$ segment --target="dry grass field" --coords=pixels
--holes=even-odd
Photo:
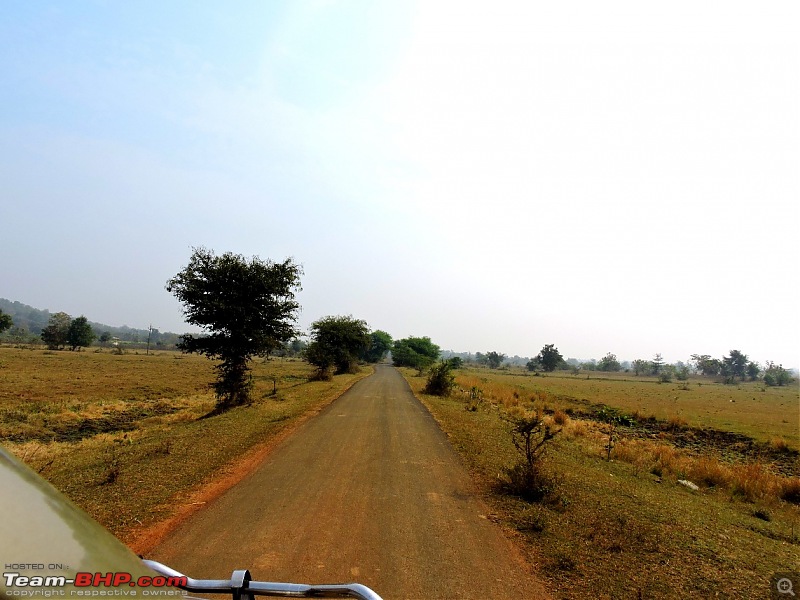
[[[759,384],[723,385],[700,379],[666,384],[626,376],[532,376],[523,371],[458,370],[456,393],[448,399],[423,395],[425,379],[405,369],[405,376],[463,456],[497,521],[514,536],[557,598],[767,598],[769,577],[777,571],[800,571],[800,462],[798,458],[799,388],[764,388]],[[54,352],[0,347],[0,441],[129,544],[148,526],[197,501],[192,490],[226,475],[232,463],[331,400],[368,371],[327,382],[308,382],[313,368],[301,361],[255,361],[253,404],[205,419],[215,404],[207,385],[214,379],[213,362],[201,357],[171,353]],[[532,504],[500,492],[506,469],[519,459],[503,417],[538,409],[561,431],[549,449],[546,466],[560,483],[549,502]],[[610,460],[606,460],[609,427],[598,418],[604,404],[636,417],[635,425],[618,428]],[[676,483],[684,478],[699,485],[697,492]]]
[[[579,410],[590,405],[609,405],[640,416],[652,416],[659,420],[683,421],[694,427],[711,428],[742,434],[767,443],[782,438],[796,449],[800,449],[798,395],[798,386],[768,387],[759,381],[729,385],[719,384],[708,378],[692,378],[685,382],[660,383],[654,377],[636,377],[631,374],[594,372],[576,376],[565,373],[545,374],[535,377],[521,369],[505,371],[484,369],[461,375],[459,382],[462,388],[478,387],[491,393],[493,384],[498,383],[511,394],[517,392],[519,404],[533,397],[555,407]]]
[[[230,464],[258,445],[267,442],[301,416],[328,403],[358,379],[369,374],[369,368],[359,374],[338,376],[329,382],[308,381],[314,368],[301,361],[288,360],[254,361],[254,403],[205,419],[216,404],[207,384],[214,380],[213,362],[203,357],[172,352],[112,354],[109,350],[78,352],[0,348],[0,441],[124,541],[130,542],[139,532],[191,501],[191,491],[224,475]]]
[[[529,375],[522,371],[457,370],[457,391],[449,399],[422,394],[425,379],[406,369],[404,374],[417,395],[427,405],[469,466],[497,519],[520,543],[556,598],[767,598],[772,573],[800,570],[800,462],[797,454],[799,401],[797,387],[763,390],[756,384],[726,386],[699,380],[669,384],[613,378]],[[554,495],[545,503],[529,503],[501,491],[506,469],[519,460],[505,416],[538,410],[546,414],[545,421],[560,431],[547,454],[545,465],[558,483]],[[618,428],[610,461],[606,460],[609,427],[598,418],[603,404],[637,416],[636,425]],[[697,492],[676,483],[684,478],[698,484]]]

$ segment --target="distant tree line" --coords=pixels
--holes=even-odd
[[[41,333],[50,323],[50,319],[55,315],[47,310],[41,310],[16,301],[0,298],[0,312],[11,318],[13,324],[4,330],[0,329],[0,340],[8,343],[28,345],[42,343]],[[174,349],[181,338],[179,334],[168,332],[161,332],[157,329],[137,329],[126,326],[116,327],[94,322],[88,321],[96,335],[96,341],[103,345],[107,345],[114,342],[128,346],[137,347],[145,347],[149,341],[153,348],[168,349]]]
[[[781,386],[789,384],[792,380],[791,374],[781,365],[776,365],[769,360],[764,368],[754,361],[749,360],[748,356],[738,350],[731,350],[728,356],[724,356],[719,359],[713,358],[709,355],[692,354],[691,359],[697,372],[703,375],[722,378],[727,383],[732,383],[736,381],[754,381],[762,379],[767,386]]]
[[[68,348],[74,351],[90,345],[97,336],[85,316],[81,316],[73,319],[63,311],[50,316],[47,323],[40,332],[41,341],[45,343],[49,349],[61,349]],[[14,318],[0,310],[0,333],[13,342],[21,335],[19,328],[14,326]],[[24,340],[28,341],[29,333]]]
[[[651,359],[637,359],[631,362],[619,360],[615,354],[610,352],[598,361],[594,359],[583,361],[572,358],[565,359],[554,344],[546,344],[534,358],[526,359],[524,365],[530,372],[552,372],[558,370],[568,370],[574,373],[585,372],[631,372],[636,376],[654,376],[664,383],[674,380],[685,381],[691,374],[717,378],[726,383],[734,383],[738,381],[762,381],[769,386],[780,386],[790,384],[793,380],[792,373],[781,365],[769,361],[763,367],[738,350],[731,350],[728,355],[718,359],[707,355],[693,354],[688,362],[679,361],[668,365],[659,352]],[[507,360],[505,355],[497,352],[457,353],[445,350],[441,355],[446,358],[457,357],[465,363],[495,369],[504,364],[520,364],[520,360]]]
[[[616,372],[623,370],[638,375],[658,376],[662,381],[684,380],[692,373],[722,377],[725,382],[763,379],[766,385],[785,385],[792,381],[791,373],[769,361],[763,369],[737,349],[718,360],[706,355],[692,355],[690,363],[666,364],[659,353],[649,360],[637,359],[631,363],[621,362],[610,351],[600,360],[581,361],[563,356],[554,344],[546,344],[534,358],[511,357],[496,351],[469,353],[444,352],[427,337],[411,337],[395,340],[383,330],[370,331],[365,321],[349,316],[327,316],[312,323],[306,342],[295,327],[299,306],[294,295],[300,288],[301,268],[291,258],[280,263],[228,253],[218,256],[205,248],[195,248],[187,266],[167,282],[166,289],[174,294],[182,304],[187,322],[204,330],[198,335],[161,334],[157,329],[106,328],[100,335],[84,315],[74,319],[64,312],[52,314],[0,298],[0,339],[13,341],[15,336],[31,341],[35,333],[49,348],[74,350],[91,345],[96,338],[102,343],[119,343],[125,335],[130,343],[149,341],[159,348],[169,338],[181,351],[199,353],[218,360],[217,379],[213,384],[219,411],[248,402],[252,379],[249,374],[249,363],[256,356],[300,356],[317,368],[317,378],[327,379],[337,374],[356,372],[360,363],[382,361],[390,352],[394,365],[415,368],[420,373],[431,370],[427,388],[432,393],[446,393],[453,384],[452,370],[469,363],[495,369],[508,365],[523,365],[531,372],[552,372],[556,370]]]

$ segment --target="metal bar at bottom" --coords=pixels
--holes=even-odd
[[[291,583],[268,582],[254,581],[250,580],[245,582],[241,575],[238,581],[228,580],[201,580],[191,578],[167,566],[152,560],[142,560],[145,565],[159,574],[170,577],[186,577],[186,584],[178,587],[193,593],[244,595],[245,594],[302,598],[311,597],[334,598],[350,597],[362,600],[382,600],[380,596],[368,587],[358,583],[342,584],[326,584],[314,585]]]

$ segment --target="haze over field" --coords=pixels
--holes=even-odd
[[[291,255],[304,265],[301,328],[327,314],[351,314],[395,336],[428,335],[443,348],[534,356],[545,343],[555,343],[565,356],[601,358],[609,350],[622,359],[650,358],[658,351],[670,362],[703,352],[718,357],[738,348],[755,360],[800,366],[796,276],[800,148],[800,45],[796,33],[800,7],[796,2],[655,3],[627,2],[236,2],[57,2],[6,1],[0,28],[0,74],[4,109],[0,111],[1,297],[106,323],[184,332],[179,304],[163,287],[187,262],[193,245],[280,260]]]

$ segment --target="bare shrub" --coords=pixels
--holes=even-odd
[[[524,414],[520,416],[506,417],[512,426],[511,432],[513,444],[521,455],[521,461],[506,470],[507,480],[503,486],[506,492],[532,502],[552,501],[556,499],[557,478],[543,463],[543,458],[549,444],[562,429],[554,430],[544,419],[540,410],[532,414]]]
[[[621,426],[629,426],[635,423],[633,418],[625,414],[614,408],[603,406],[598,414],[599,418],[605,425],[607,437],[606,447],[606,461],[610,460],[611,452],[616,444],[617,434],[616,436],[617,428]]]

